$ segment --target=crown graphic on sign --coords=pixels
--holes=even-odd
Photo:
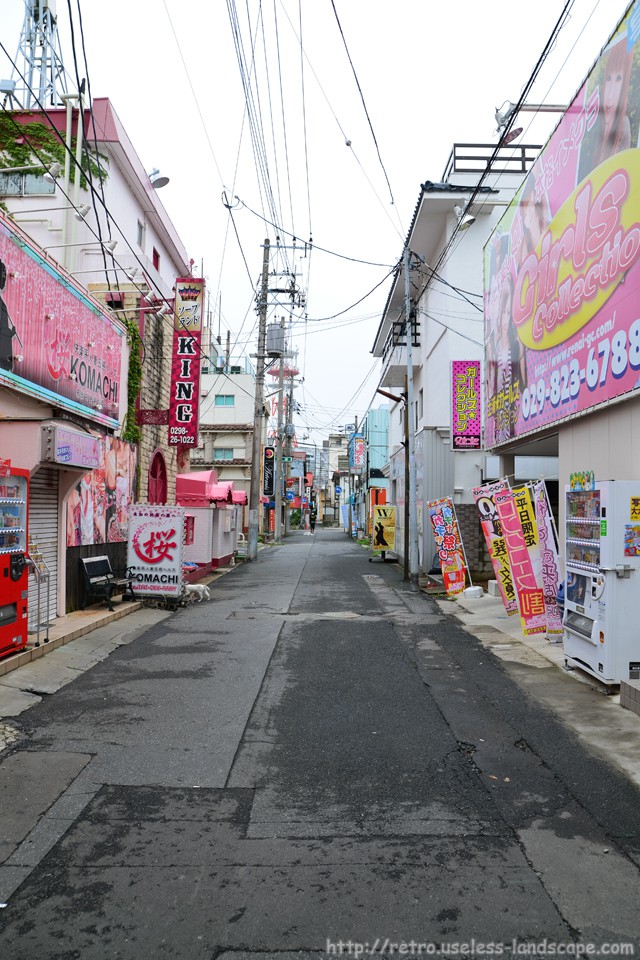
[[[180,288],[179,293],[182,300],[197,300],[200,294],[200,287],[185,286]]]

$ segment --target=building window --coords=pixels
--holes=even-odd
[[[215,406],[221,406],[230,407],[234,406],[235,399],[234,395],[215,395]]]
[[[149,468],[148,479],[148,500],[150,504],[167,504],[167,491],[168,487],[166,466],[164,458],[161,452],[157,451],[153,457]]]
[[[154,246],[152,253],[152,260],[153,266],[156,271],[159,271],[160,263],[160,255],[157,249]]]
[[[10,173],[0,174],[0,196],[19,196],[42,195],[53,195],[55,192],[55,182],[49,182],[44,179],[43,174],[25,173],[16,172]]]
[[[144,250],[144,225],[139,219],[137,222],[137,244],[141,250]]]
[[[420,389],[418,399],[418,415],[421,420],[424,413],[424,396],[423,389]]]
[[[213,455],[214,461],[223,460],[234,460],[234,452],[233,448],[214,448]]]

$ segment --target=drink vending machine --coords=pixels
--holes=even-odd
[[[592,490],[573,490],[566,486],[565,539],[565,558],[566,572],[563,646],[567,663],[581,669],[607,684],[619,684],[621,680],[640,678],[640,632],[637,625],[638,593],[640,589],[640,481],[601,481]]]
[[[0,471],[0,658],[23,648],[27,645],[28,606],[28,579],[29,563],[27,549],[27,515],[29,472],[3,465]]]

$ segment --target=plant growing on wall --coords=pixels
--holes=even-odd
[[[127,396],[128,402],[124,425],[121,436],[123,440],[135,443],[140,442],[142,435],[141,429],[136,420],[136,402],[139,395],[142,381],[142,350],[143,346],[138,329],[137,320],[128,317],[125,321],[127,332],[127,342],[130,349],[127,388]]]
[[[0,167],[19,167],[30,166],[40,162],[47,165],[57,161],[64,167],[67,152],[65,144],[51,126],[38,120],[34,120],[27,123],[18,123],[10,112],[0,112]],[[86,172],[90,174],[91,178],[100,181],[105,179],[107,175],[104,164],[107,158],[99,154],[91,154],[86,150],[82,153],[81,164],[82,169],[81,186],[85,189],[87,185]],[[70,182],[75,182],[77,166],[73,161],[70,165]]]

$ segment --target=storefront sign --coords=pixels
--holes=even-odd
[[[50,462],[71,466],[85,467],[90,470],[99,467],[101,460],[101,444],[98,438],[85,433],[59,426],[49,424],[42,427],[43,447],[43,460]]]
[[[200,349],[204,295],[204,279],[182,278],[176,280],[174,314],[174,327],[170,397],[168,441],[170,445],[197,446],[201,355]]]
[[[433,529],[435,542],[437,547],[443,580],[447,594],[455,595],[464,591],[466,579],[466,567],[460,534],[454,507],[450,497],[434,501],[428,501],[428,507]]]
[[[480,361],[453,361],[452,366],[452,449],[457,451],[478,450],[481,446],[481,384]]]
[[[0,215],[0,384],[112,428],[118,428],[123,378],[126,386],[126,349],[124,328],[70,278],[58,271],[31,243]]]
[[[640,293],[640,151],[637,147],[640,129],[640,36],[633,26],[637,5],[627,13],[553,133],[485,248],[485,325],[487,391],[486,446],[491,447],[601,406],[623,396],[635,396],[640,382],[640,318],[636,307]]]
[[[518,603],[523,632],[527,635],[546,632],[545,608],[543,592],[536,579],[518,505],[516,494],[513,490],[503,490],[493,495],[505,542]],[[527,524],[531,525],[531,512],[526,517]]]
[[[130,521],[127,562],[133,577],[133,590],[135,594],[174,597],[180,596],[183,584],[183,575],[182,571],[185,509],[181,507],[157,505],[133,504],[130,509]]]
[[[275,467],[276,463],[275,452],[275,448],[271,446],[264,446],[263,476],[263,495],[267,497],[273,497],[275,486]]]

